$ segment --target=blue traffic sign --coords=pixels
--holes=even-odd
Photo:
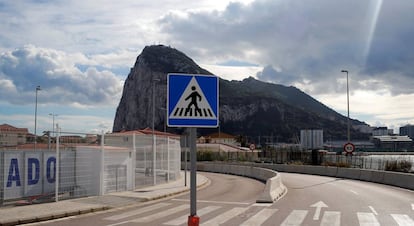
[[[168,74],[167,93],[167,123],[169,127],[218,127],[219,109],[219,96],[218,77],[213,75],[174,74]]]

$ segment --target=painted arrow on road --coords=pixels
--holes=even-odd
[[[316,208],[315,213],[313,217],[313,220],[319,220],[321,211],[322,208],[326,208],[328,207],[324,202],[320,201],[316,203],[310,206],[310,207],[314,207]]]

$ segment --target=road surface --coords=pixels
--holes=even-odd
[[[396,225],[403,226],[414,226],[414,191],[406,190],[384,185],[336,178],[296,174],[282,173],[284,183],[288,189],[288,193],[276,203],[270,204],[261,204],[254,202],[263,189],[265,184],[252,179],[220,174],[202,173],[211,180],[211,185],[198,192],[197,203],[197,213],[200,217],[200,225],[280,225],[284,226],[307,225],[311,226],[315,225],[330,226],[350,225],[373,226],[379,225],[390,226]],[[189,194],[133,207],[75,217],[41,224],[50,225],[105,225],[109,226],[124,225],[185,225],[189,214]]]

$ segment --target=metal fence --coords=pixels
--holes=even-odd
[[[398,154],[390,154],[384,155],[365,153],[357,153],[354,155],[347,156],[342,154],[338,154],[334,152],[318,151],[305,151],[293,148],[289,149],[272,150],[260,151],[244,151],[230,152],[208,151],[198,151],[197,156],[197,161],[218,161],[259,162],[279,164],[316,165],[343,167],[367,169],[380,170],[388,170],[406,172],[414,172],[414,153]]]
[[[9,204],[27,204],[39,202],[55,201],[65,199],[104,194],[119,191],[133,190],[139,187],[143,187],[167,182],[171,180],[177,180],[180,176],[180,141],[179,137],[145,135],[132,133],[128,134],[87,134],[60,132],[53,135],[39,139],[36,145],[32,144],[15,147],[3,148],[0,152],[0,205]]]

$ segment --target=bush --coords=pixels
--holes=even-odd
[[[325,166],[338,167],[348,168],[351,167],[351,164],[346,162],[325,162],[321,165]]]
[[[400,160],[402,161],[394,160],[390,160],[392,161],[387,161],[385,166],[385,170],[388,171],[404,172],[409,173],[412,167],[412,163],[406,160]]]

